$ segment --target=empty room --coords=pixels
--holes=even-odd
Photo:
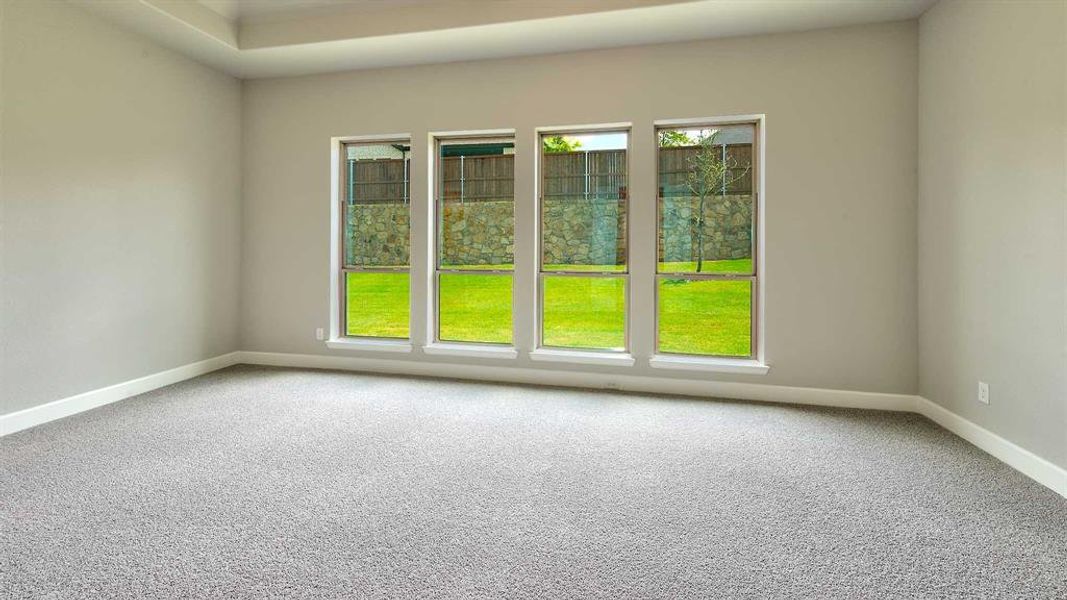
[[[0,0],[0,598],[1067,598],[1067,0]]]

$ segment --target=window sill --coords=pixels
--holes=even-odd
[[[340,350],[367,351],[375,352],[408,353],[412,351],[412,344],[406,340],[390,340],[352,339],[339,338],[329,340],[325,343],[328,348]]]
[[[483,344],[449,343],[436,343],[423,346],[425,354],[477,358],[510,359],[517,359],[518,353],[514,347]]]
[[[628,353],[601,352],[593,351],[547,349],[541,348],[530,352],[531,360],[538,361],[613,366],[632,366],[635,362],[633,357]]]
[[[682,370],[728,373],[757,374],[761,375],[767,373],[771,367],[756,360],[748,359],[741,359],[681,356],[671,355],[655,355],[648,361],[651,368]]]

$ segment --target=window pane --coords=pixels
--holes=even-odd
[[[599,271],[626,271],[626,222],[628,181],[627,176],[627,156],[628,132],[605,132],[568,135],[542,135],[542,270]]]
[[[457,274],[442,273],[439,277],[439,339],[445,341],[500,343],[510,344],[512,340],[512,277],[508,275],[478,274]]]
[[[345,332],[349,336],[409,338],[409,275],[406,271],[397,273],[345,273],[347,315],[346,313]]]
[[[442,142],[440,146],[437,221],[439,263],[442,268],[459,269],[511,269],[513,264],[514,240],[514,140],[506,138],[456,142]]]
[[[345,206],[346,210],[345,237],[345,263],[349,266],[392,267],[409,265],[410,144],[405,143],[387,143],[383,144],[353,144],[345,146]]]
[[[625,279],[621,277],[587,277],[545,276],[543,282],[543,346],[624,350],[626,345],[625,336]]]
[[[750,124],[706,128],[659,130],[659,272],[753,273],[753,147],[755,127]]]
[[[660,278],[658,285],[659,308],[658,323],[658,352],[673,353],[747,357],[751,355],[751,281],[695,280]]]

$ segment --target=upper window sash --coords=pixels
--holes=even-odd
[[[596,272],[626,274],[629,268],[629,191],[630,129],[577,128],[565,130],[540,131],[538,139],[538,213],[539,217],[538,254],[539,270],[544,273],[589,273]]]

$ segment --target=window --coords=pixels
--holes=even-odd
[[[539,256],[540,347],[625,351],[628,347],[626,312],[628,288],[627,233],[628,175],[628,131],[551,132],[540,135],[540,171],[541,175]]]
[[[510,137],[493,138],[440,139],[437,144],[436,193],[436,270],[437,326],[435,341],[511,344],[513,340],[512,313],[512,293],[514,254],[514,139]]]
[[[409,233],[410,211],[410,142],[406,140],[384,142],[343,144],[341,229],[343,254],[341,278],[342,335],[353,337],[396,338],[406,339],[410,338],[410,256]]]
[[[656,283],[657,309],[657,353],[751,358],[756,355],[754,310],[757,282],[756,259],[757,204],[754,184],[757,165],[755,161],[756,123],[658,128],[658,253]]]
[[[656,124],[656,237],[649,239],[653,226],[639,230],[641,261],[655,259],[655,277],[637,281],[636,297],[654,299],[651,308],[640,301],[637,314],[630,314],[634,289],[630,271],[629,225],[629,150],[631,131],[628,124],[539,129],[535,157],[537,196],[535,222],[516,222],[516,139],[512,130],[432,134],[428,197],[418,196],[417,230],[429,245],[411,257],[411,144],[409,135],[336,141],[335,189],[340,189],[333,214],[336,274],[330,347],[410,353],[412,335],[425,342],[425,354],[516,358],[515,334],[533,336],[531,359],[605,365],[632,365],[635,359],[629,354],[631,321],[655,331],[651,367],[764,372],[759,326],[761,307],[760,205],[759,201],[761,116],[736,117],[731,121],[664,121]],[[530,297],[516,295],[515,260],[536,264]],[[418,262],[429,299],[411,287],[411,260]],[[515,233],[534,235],[536,242],[516,252]],[[419,307],[418,331],[411,331],[412,306]]]

